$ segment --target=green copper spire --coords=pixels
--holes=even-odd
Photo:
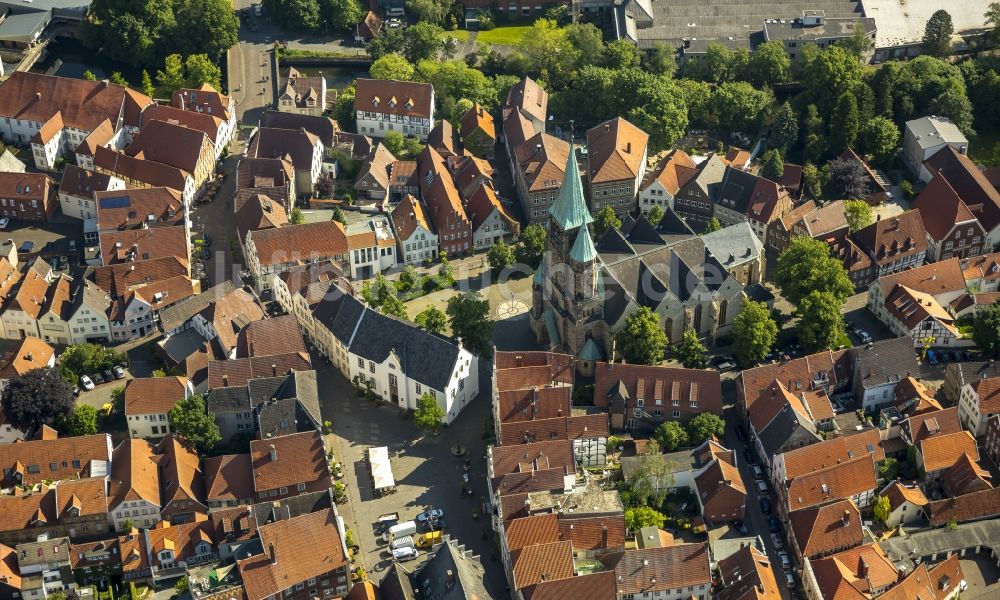
[[[575,146],[571,144],[563,181],[557,197],[549,209],[550,214],[562,231],[580,227],[593,222],[585,201],[575,153]]]
[[[597,257],[597,252],[590,236],[589,231],[586,227],[582,227],[579,231],[575,242],[570,252],[570,258],[574,261],[580,263],[592,262]]]
[[[533,284],[539,286],[540,286],[544,283],[545,273],[546,258],[544,255],[533,277]]]

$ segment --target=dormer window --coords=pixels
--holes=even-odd
[[[380,102],[380,98],[378,96],[374,96],[372,100],[372,106],[377,108]]]
[[[408,110],[412,110],[414,106],[414,102],[412,99],[408,99],[404,107]]]
[[[397,102],[395,97],[393,97],[389,100],[388,104],[389,108],[395,108]]]

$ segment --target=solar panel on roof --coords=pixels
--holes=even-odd
[[[100,199],[100,208],[105,209],[111,209],[124,208],[130,206],[130,197],[126,196],[117,196],[113,197],[105,197]]]

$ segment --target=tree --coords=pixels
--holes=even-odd
[[[885,460],[880,461],[878,471],[879,478],[888,481],[895,480],[902,468],[902,466],[897,459],[888,456]]]
[[[823,189],[827,182],[829,175],[828,169],[819,169],[815,164],[807,163],[803,167],[803,192],[808,197],[819,199],[823,197]]]
[[[858,28],[852,36],[840,40],[836,43],[856,57],[861,61],[868,62],[865,60],[869,55],[875,42],[865,32],[863,28]]]
[[[864,153],[870,155],[879,161],[884,162],[891,158],[897,147],[900,137],[899,127],[889,119],[882,116],[874,116],[861,125],[858,141],[860,150]]]
[[[318,29],[321,21],[320,14],[320,8],[318,0],[269,0],[268,5],[272,20],[284,29],[295,30],[314,31]]]
[[[320,0],[321,17],[329,30],[337,32],[348,31],[365,18],[365,10],[361,5],[358,0]]]
[[[453,297],[448,300],[446,310],[453,335],[461,339],[464,345],[471,351],[483,357],[489,357],[491,353],[491,341],[495,323],[490,314],[489,302],[478,293],[470,291]]]
[[[710,105],[718,114],[719,123],[723,128],[755,134],[763,117],[774,102],[773,93],[768,89],[757,89],[750,83],[740,81],[724,83],[717,88],[712,95]]]
[[[391,52],[383,55],[372,63],[369,71],[372,78],[382,80],[390,80],[409,81],[413,80],[415,70],[413,65],[408,62],[403,56],[395,52]]]
[[[404,137],[401,132],[393,130],[386,133],[385,137],[383,138],[382,143],[390,153],[397,157],[403,153],[404,149]]]
[[[184,67],[183,60],[179,54],[171,54],[165,58],[163,70],[158,70],[156,76],[157,82],[161,88],[171,94],[175,90],[185,86]]]
[[[520,243],[515,250],[515,254],[518,262],[529,266],[533,269],[537,268],[540,263],[541,259],[546,247],[547,233],[546,229],[542,225],[536,224],[532,224],[523,229],[519,239]]]
[[[393,316],[404,320],[408,319],[408,315],[405,306],[395,293],[390,293],[382,303],[379,308],[383,314]]]
[[[689,444],[689,437],[688,433],[678,421],[665,421],[655,430],[654,437],[666,452],[672,452]]]
[[[124,77],[121,72],[113,71],[110,77],[110,82],[116,85],[119,85],[124,87],[128,87],[129,85],[128,81]]]
[[[705,234],[710,233],[721,230],[722,226],[720,222],[717,218],[713,216],[709,220],[705,228],[702,233]]]
[[[840,303],[854,293],[854,288],[842,263],[831,255],[828,245],[822,241],[803,236],[799,236],[792,239],[787,249],[777,258],[775,280],[787,301],[798,306],[802,300],[812,292],[831,293]]]
[[[626,69],[639,67],[641,62],[641,56],[638,47],[633,43],[624,39],[619,39],[608,43],[604,49],[603,56],[603,61],[605,66],[616,69]]]
[[[505,269],[514,265],[516,260],[513,248],[507,244],[502,239],[491,246],[487,253],[487,260],[494,274],[498,274]]]
[[[442,46],[441,36],[444,32],[441,27],[429,22],[423,21],[406,28],[404,35],[405,43],[403,50],[403,55],[410,63],[417,63],[422,60],[436,58]]]
[[[634,497],[640,504],[661,505],[667,493],[674,485],[674,465],[666,460],[665,456],[658,449],[649,444],[645,453],[641,454],[632,479],[631,488]]]
[[[725,421],[719,416],[713,413],[706,412],[696,416],[689,422],[688,427],[689,438],[692,445],[697,446],[713,437],[721,438],[725,433]]]
[[[418,286],[420,279],[419,275],[414,265],[408,264],[400,274],[396,287],[398,292],[405,293]]]
[[[979,348],[984,352],[994,356],[1000,353],[1000,303],[994,303],[988,307],[979,311],[976,316],[973,323],[973,338]]]
[[[554,21],[543,18],[537,20],[528,28],[515,48],[512,58],[523,65],[526,72],[558,86],[569,79],[578,66],[581,53],[570,41],[567,29],[558,27]]]
[[[664,350],[669,341],[666,334],[660,324],[659,317],[647,307],[643,306],[626,318],[625,327],[617,335],[617,345],[621,354],[631,364],[657,365],[663,360]]]
[[[383,28],[380,34],[367,43],[365,50],[367,54],[375,60],[388,53],[402,53],[406,44],[406,40],[402,28]]]
[[[186,82],[187,87],[193,88],[197,88],[206,82],[217,90],[222,89],[221,81],[222,79],[222,73],[220,68],[205,54],[193,54],[187,56],[185,60]]]
[[[345,215],[343,211],[340,207],[334,207],[332,214],[331,219],[339,222],[342,224],[346,225],[346,219]]]
[[[685,368],[698,369],[707,367],[707,351],[704,345],[700,340],[697,333],[694,329],[688,328],[684,330],[681,342],[674,347],[673,352],[673,357],[680,361]]]
[[[97,411],[94,407],[89,405],[80,404],[75,406],[66,420],[66,431],[69,436],[77,436],[92,435],[98,433],[98,416]]]
[[[593,224],[595,236],[599,238],[608,230],[614,228],[620,228],[622,223],[609,203],[600,210],[596,216]]]
[[[812,291],[798,302],[796,313],[798,317],[797,333],[804,346],[811,351],[817,351],[836,348],[846,336],[841,310],[843,305],[843,300],[830,292],[824,291]]]
[[[71,383],[75,383],[83,375],[105,370],[123,362],[123,356],[112,349],[96,344],[85,343],[68,346],[60,357],[59,363],[60,373]]]
[[[887,526],[888,524],[888,520],[891,514],[891,506],[888,497],[880,495],[877,499],[873,508],[873,515],[876,520]]]
[[[665,214],[664,208],[658,205],[654,205],[649,211],[646,215],[646,218],[651,224],[656,225],[662,220]]]
[[[175,590],[178,595],[183,595],[188,591],[189,587],[189,582],[187,576],[182,576],[175,584]]]
[[[769,143],[775,148],[786,150],[796,143],[799,135],[798,117],[790,103],[787,101],[777,107],[773,119],[773,123],[770,129],[769,138]]]
[[[761,158],[761,164],[760,175],[765,178],[775,181],[780,181],[784,173],[784,162],[780,151],[773,148],[766,151]]]
[[[666,518],[663,514],[647,506],[640,506],[626,509],[624,515],[626,526],[630,531],[636,532],[645,527],[652,527],[663,528]]]
[[[777,338],[778,327],[765,303],[746,300],[743,305],[733,324],[734,353],[737,360],[741,366],[748,367],[760,361],[769,353]]]
[[[595,65],[602,61],[605,50],[602,31],[592,23],[576,23],[565,26],[565,30],[568,41],[579,54],[579,65],[593,64]]]
[[[994,2],[988,5],[988,9],[984,16],[985,16],[985,25],[991,25],[992,29],[989,34],[994,44],[1000,41],[1000,2]]]
[[[96,76],[92,71],[88,69],[89,70],[85,70],[82,76],[83,79],[89,81],[96,81]]]
[[[831,161],[828,165],[829,178],[827,184],[827,195],[834,198],[859,199],[866,198],[870,192],[868,173],[859,161],[844,158]]]
[[[203,453],[207,452],[222,440],[221,435],[213,415],[208,414],[203,396],[199,394],[195,394],[177,402],[170,412],[170,422],[172,430]]]
[[[335,190],[335,184],[331,176],[327,174],[324,174],[319,177],[316,182],[315,192],[319,198],[331,198]]]
[[[55,369],[46,367],[32,370],[20,376],[11,377],[2,395],[2,407],[10,424],[23,432],[33,432],[43,424],[52,425],[68,415],[74,404],[74,399],[71,386]]]
[[[175,14],[181,3],[174,0],[147,0],[143,2],[128,2],[121,0],[94,0],[87,18],[81,26],[84,40],[87,46],[112,59],[136,66],[153,63],[156,59],[175,50],[179,35]],[[181,29],[183,35],[190,33]]]
[[[860,61],[848,50],[838,45],[833,45],[818,53],[813,60],[808,61],[802,75],[802,80],[806,87],[806,97],[819,107],[820,114],[830,114],[842,93],[853,91],[862,83],[863,71]],[[806,44],[806,49],[812,46]]]
[[[838,154],[853,146],[858,134],[860,124],[857,101],[853,93],[844,93],[839,97],[833,114],[830,123],[829,145],[828,149],[831,153]]]
[[[443,334],[447,325],[447,315],[435,306],[429,306],[415,316],[415,320],[416,324],[427,331],[436,334]]]
[[[175,11],[177,30],[182,35],[176,35],[174,41],[176,51],[186,55],[203,54],[212,60],[218,59],[224,52],[237,43],[240,24],[230,0],[182,0],[176,4]]]
[[[768,86],[786,81],[790,78],[791,66],[791,60],[784,48],[783,41],[774,40],[759,45],[750,56],[747,70],[750,81],[760,87]]]
[[[439,25],[443,25],[449,9],[449,3],[441,0],[407,0],[405,4],[407,11],[413,14],[417,17],[418,22],[423,21]]]
[[[874,215],[871,207],[867,202],[860,200],[848,200],[844,202],[844,209],[845,217],[851,233],[861,230],[874,222]]]
[[[658,75],[669,77],[673,76],[677,68],[676,61],[676,53],[675,49],[661,42],[656,42],[647,52],[642,61],[642,66],[649,72]]]
[[[440,428],[441,421],[445,416],[445,412],[439,405],[435,394],[431,392],[426,392],[417,399],[417,407],[414,413],[414,420],[417,427],[428,432]]]
[[[954,27],[951,15],[943,9],[939,9],[931,15],[926,24],[922,42],[925,53],[931,56],[940,57],[948,55],[951,50],[951,38],[954,32]]]
[[[305,220],[302,211],[297,207],[292,209],[292,211],[289,217],[289,222],[294,225],[302,224]]]
[[[151,98],[155,95],[155,88],[153,84],[152,80],[147,70],[144,69],[142,72],[141,84],[140,86],[142,93]]]

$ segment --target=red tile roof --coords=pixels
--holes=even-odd
[[[254,489],[258,492],[294,486],[300,483],[309,483],[330,478],[323,440],[319,432],[310,431],[267,439],[251,441],[251,449]]]
[[[432,84],[407,81],[379,80],[359,78],[356,82],[356,89],[354,106],[356,111],[373,112],[403,116],[429,118],[433,108],[434,91]]]
[[[125,389],[125,415],[141,415],[169,413],[175,405],[186,397],[187,379],[184,377],[171,376],[163,377],[135,378],[127,382]]]
[[[960,431],[954,433],[931,436],[919,442],[920,455],[924,470],[929,473],[939,471],[950,467],[966,453],[972,454],[977,461],[979,456],[975,439],[968,431]]]
[[[623,515],[603,516],[577,517],[563,514],[558,520],[559,539],[572,542],[574,551],[589,550],[599,550],[623,548],[625,544],[626,530]]]
[[[692,544],[678,544],[674,546],[636,550],[627,550],[605,560],[617,560],[614,569],[618,582],[618,595],[651,593],[693,586],[704,586],[701,592],[708,593],[712,581],[708,543],[694,543]]]
[[[122,117],[123,124],[138,127],[142,109],[153,103],[151,99],[136,91],[103,81],[92,82],[81,79],[58,77],[19,71],[12,74],[0,87],[0,116],[44,123],[58,113],[66,126],[90,132],[107,118],[116,121]]]
[[[810,558],[820,556],[859,545],[864,542],[860,513],[853,501],[848,499],[821,506],[789,512],[790,528],[803,555]]]
[[[572,545],[569,541],[531,545],[515,552],[511,556],[513,567],[513,589],[519,589],[545,581],[573,577],[574,571]]]
[[[925,512],[931,525],[939,526],[945,524],[952,519],[961,522],[972,521],[1000,516],[1000,488],[994,488],[942,500],[929,502],[925,507]]]
[[[527,517],[514,519],[506,525],[505,534],[508,550],[512,552],[528,546],[550,543],[560,541],[558,517],[554,512]]]
[[[570,577],[562,579],[543,581],[522,590],[525,600],[563,600],[567,599],[580,600],[609,600],[616,597],[616,586],[614,573],[609,571],[588,574]]]
[[[618,181],[634,181],[644,170],[649,135],[622,117],[618,117],[592,127],[587,133],[588,157],[590,181],[594,184],[608,183]]]
[[[207,501],[240,501],[254,498],[251,455],[247,454],[238,454],[210,457],[205,459],[204,467]]]
[[[782,455],[784,463],[786,481],[825,468],[833,466],[847,460],[867,454],[872,454],[877,462],[886,458],[880,440],[879,429],[871,428],[862,432],[840,436],[786,452]]]
[[[857,495],[876,488],[875,464],[872,456],[866,454],[844,462],[800,476],[792,481],[787,492],[789,511],[798,510]]]

